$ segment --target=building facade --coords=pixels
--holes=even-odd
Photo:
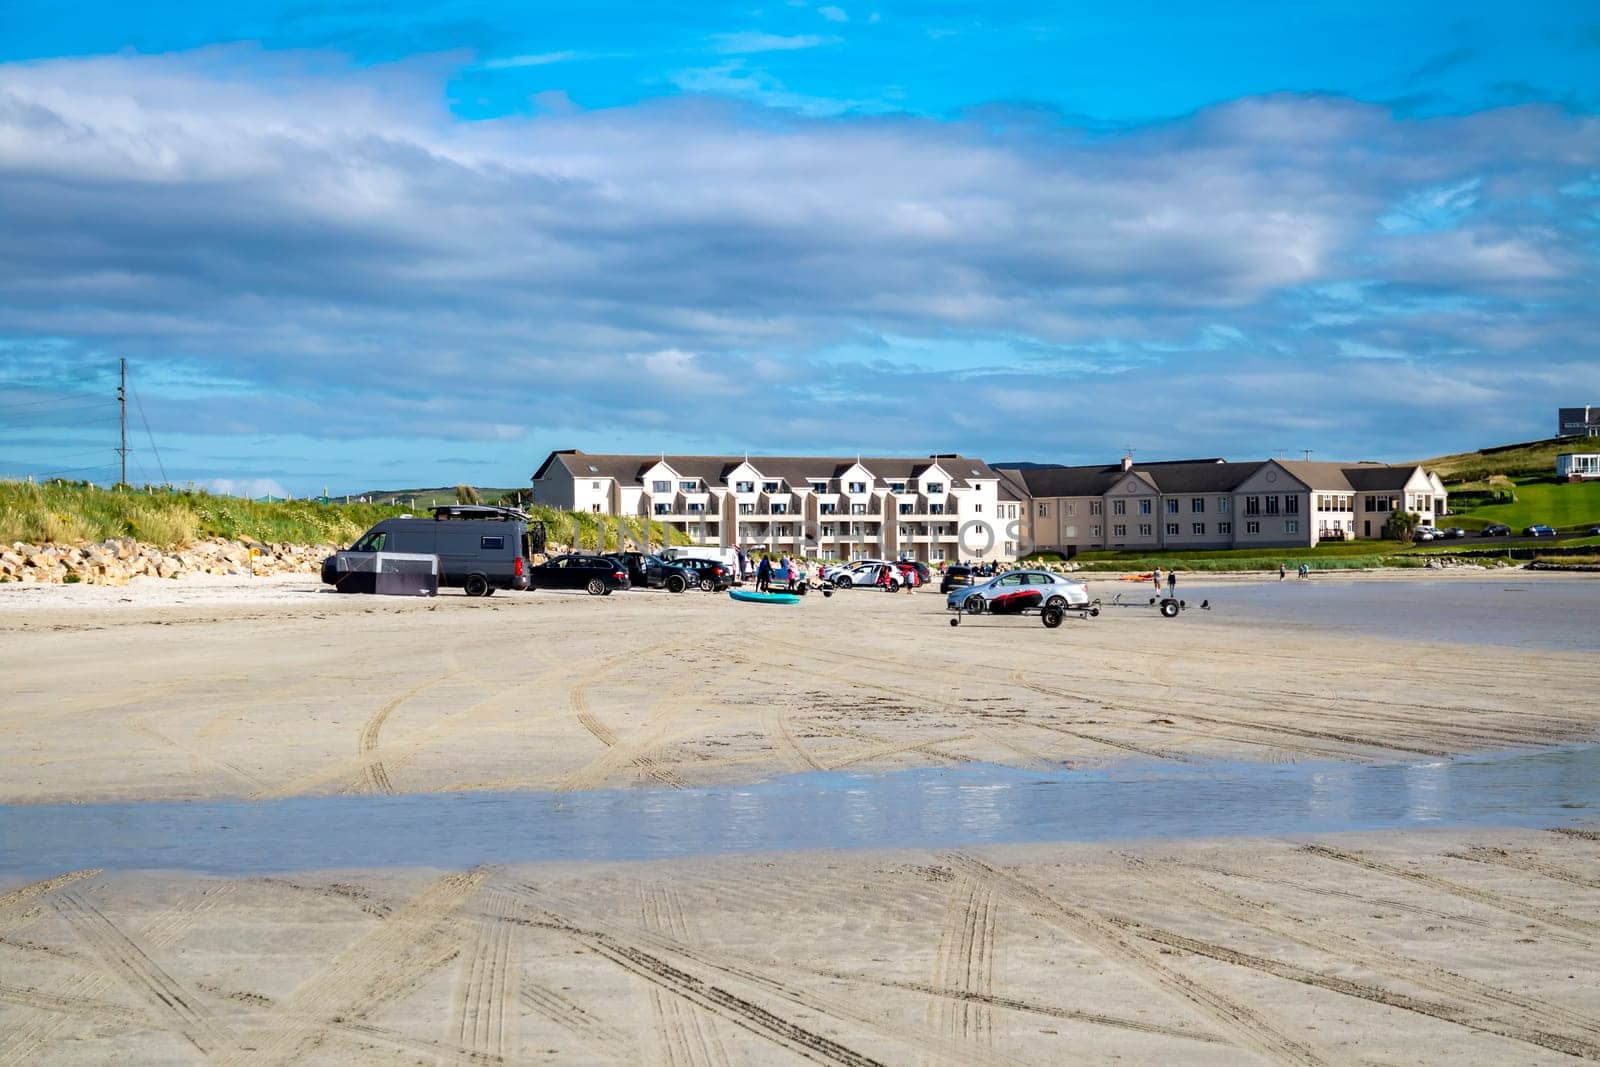
[[[1600,453],[1564,453],[1556,456],[1556,471],[1558,479],[1572,481],[1583,481],[1600,479]]]
[[[868,556],[939,561],[1010,560],[1032,551],[1155,550],[1309,547],[1324,541],[1384,538],[1393,511],[1410,510],[1430,524],[1448,513],[1448,495],[1438,476],[1420,467],[1273,460],[1241,463],[1210,459],[1136,465],[1130,458],[1109,466],[999,468],[955,453],[918,458],[635,455],[606,455],[564,450],[552,452],[532,478],[534,502],[572,510],[659,523],[702,545],[740,546],[841,559]]]
[[[1448,513],[1448,494],[1438,476],[1420,467],[1271,460],[1254,463],[1231,463],[1216,459],[1137,465],[1127,458],[1118,466],[997,468],[1013,493],[1025,501],[1026,520],[1018,538],[1038,551],[1223,549],[1238,548],[1311,547],[1323,541],[1386,537],[1389,514],[1399,510],[1414,511],[1428,524]]]
[[[641,455],[604,455],[564,449],[550,454],[533,477],[533,501],[557,507],[659,523],[688,537],[693,543],[722,547],[742,546],[807,556],[913,558],[929,562],[1016,558],[1018,546],[1013,529],[1020,516],[1021,501],[1002,497],[1000,475],[984,462],[952,453],[919,458]]]

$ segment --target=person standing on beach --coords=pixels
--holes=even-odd
[[[1155,592],[1159,595],[1161,591],[1162,579],[1162,570],[1158,565],[1154,570],[1152,575],[1153,579],[1153,584]]]
[[[1286,565],[1280,561],[1279,573],[1278,577],[1280,582],[1284,581],[1286,576]]]
[[[1177,575],[1175,570],[1170,570],[1167,575],[1168,591],[1169,598],[1176,598]]]
[[[756,587],[758,592],[768,592],[770,587],[771,563],[769,556],[763,555],[757,567],[756,574]]]
[[[1309,565],[1303,562],[1298,569],[1298,575],[1301,580],[1309,580]]]

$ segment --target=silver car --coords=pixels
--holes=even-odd
[[[830,580],[840,588],[846,588],[877,585],[881,582],[883,570],[887,568],[890,572],[890,583],[893,588],[899,588],[902,583],[902,577],[897,567],[887,562],[874,560],[856,562],[845,568],[839,568],[831,573]]]
[[[1048,606],[1066,609],[1089,606],[1090,600],[1086,587],[1082,583],[1050,571],[1008,571],[982,584],[953,590],[947,596],[947,608],[952,611],[975,613],[1013,614]]]

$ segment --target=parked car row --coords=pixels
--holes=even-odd
[[[911,560],[892,561],[877,559],[860,559],[824,568],[823,577],[837,588],[846,589],[857,587],[887,587],[892,590],[900,590],[909,580],[922,587],[931,581],[932,574],[927,564]]]
[[[1523,528],[1519,534],[1528,538],[1558,537],[1557,529],[1547,524],[1534,524]],[[1505,524],[1488,524],[1480,530],[1480,537],[1506,537],[1513,536],[1514,530]],[[1574,531],[1578,536],[1600,536],[1600,524],[1591,526]]]

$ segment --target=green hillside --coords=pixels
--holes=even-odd
[[[1557,455],[1564,452],[1600,450],[1600,442],[1571,438],[1554,438],[1492,447],[1476,451],[1449,455],[1418,461],[1422,465],[1437,473],[1448,485],[1483,482],[1494,476],[1517,478],[1542,476],[1553,479]]]
[[[1515,500],[1504,503],[1474,505],[1453,496],[1451,500],[1452,515],[1440,521],[1440,525],[1456,525],[1474,531],[1492,523],[1501,523],[1517,531],[1534,524],[1545,524],[1564,530],[1600,525],[1600,482],[1565,484],[1549,480],[1528,478],[1513,482],[1511,490],[1515,495]]]

